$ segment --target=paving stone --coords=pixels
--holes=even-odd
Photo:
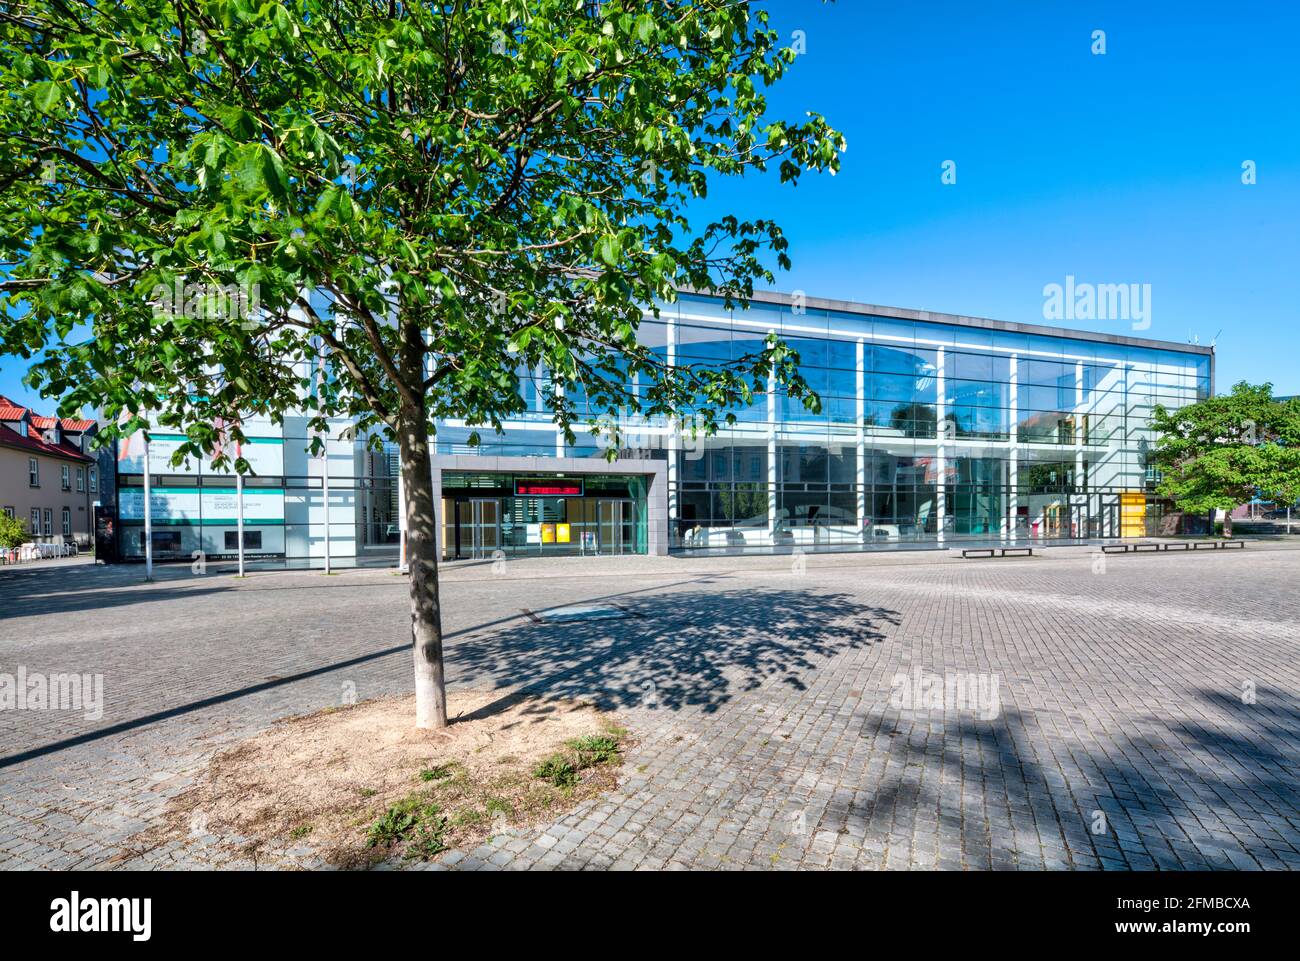
[[[836,869],[1300,869],[1300,694],[1299,552],[1254,544],[1244,552],[1116,558],[1095,575],[1089,551],[1056,550],[1040,561],[975,564],[931,556],[809,555],[802,576],[778,558],[643,558],[509,563],[504,576],[473,566],[449,566],[441,575],[449,677],[455,689],[519,689],[595,702],[620,712],[635,736],[619,789],[551,823],[440,858],[441,869]],[[410,690],[404,580],[387,571],[265,574],[241,580],[162,567],[155,584],[142,584],[139,569],[84,566],[1,574],[0,665],[104,674],[105,714],[95,722],[69,711],[17,711],[0,725],[0,868],[247,866],[204,831],[158,850],[141,852],[131,841],[196,777],[211,754],[284,718],[340,703],[346,688],[366,699]],[[615,600],[634,616],[622,620],[535,625],[519,609]],[[944,687],[960,682],[967,693],[997,689],[996,703],[973,706]],[[900,703],[921,681],[940,691],[940,703]],[[320,864],[309,844],[301,844],[281,866]]]

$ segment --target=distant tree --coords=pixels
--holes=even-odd
[[[30,538],[24,521],[16,518],[12,518],[5,514],[0,513],[0,547],[11,550],[16,548],[27,542]]]
[[[1232,535],[1231,510],[1262,494],[1290,504],[1300,498],[1300,400],[1281,402],[1272,397],[1272,384],[1251,385],[1243,381],[1235,385],[1229,394],[1215,396],[1172,411],[1159,404],[1153,410],[1152,426],[1158,437],[1152,460],[1162,474],[1156,493],[1172,499],[1180,509],[1194,513],[1225,510],[1224,534]]]
[[[816,412],[820,403],[798,374],[797,355],[773,336],[741,359],[675,366],[635,336],[644,313],[682,287],[714,290],[733,305],[773,278],[767,263],[788,267],[787,242],[775,222],[725,215],[710,224],[692,224],[687,213],[718,179],[771,169],[792,184],[807,170],[837,170],[844,139],[816,112],[789,123],[768,114],[767,92],[796,60],[758,4],[736,0],[412,0],[115,0],[96,3],[33,0],[0,6],[0,354],[46,355],[30,374],[34,386],[72,408],[100,407],[114,436],[160,425],[186,435],[176,459],[210,453],[248,414],[279,418],[306,405],[317,436],[338,416],[397,443],[405,489],[417,727],[446,725],[431,437],[437,421],[454,419],[492,431],[526,409],[520,378],[544,370],[541,396],[569,442],[588,414],[685,419],[708,434],[774,380]]]

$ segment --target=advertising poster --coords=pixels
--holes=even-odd
[[[244,491],[244,525],[282,525],[284,521],[284,511],[285,495],[283,489],[257,488],[246,487]],[[201,507],[203,525],[236,525],[238,521],[237,508],[237,491],[232,488],[202,488]]]
[[[177,524],[198,524],[200,516],[199,488],[180,488],[156,487],[151,490],[150,504],[152,524],[161,526]],[[142,487],[121,487],[118,492],[119,518],[123,521],[144,521],[144,491]]]
[[[248,461],[253,475],[266,477],[282,476],[284,471],[283,439],[278,437],[250,437],[240,447],[239,453]],[[154,474],[194,474],[200,472],[195,457],[186,458],[179,466],[172,464],[171,458],[185,440],[182,434],[154,433],[149,440],[150,472]],[[118,457],[118,472],[130,474],[144,473],[144,438],[142,433],[137,433],[120,443]],[[210,456],[202,465],[202,474],[209,476],[234,476],[231,470],[213,471]]]

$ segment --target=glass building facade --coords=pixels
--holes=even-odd
[[[1163,507],[1150,493],[1153,488],[1151,408],[1158,403],[1175,409],[1212,393],[1213,352],[1205,347],[759,293],[748,309],[727,310],[718,298],[687,293],[643,321],[639,338],[673,364],[723,363],[756,352],[771,331],[799,352],[801,373],[822,400],[815,415],[773,383],[752,406],[735,411],[738,423],[704,439],[664,422],[625,422],[621,460],[667,461],[667,548],[681,552],[885,549],[996,541],[1074,540],[1139,536],[1155,530]],[[543,371],[521,371],[522,390],[531,412],[470,448],[467,424],[440,424],[436,451],[463,464],[465,456],[566,458],[570,474],[574,458],[603,462],[605,440],[580,433],[578,447],[565,446],[543,403],[550,384]]]
[[[1164,506],[1153,494],[1151,409],[1158,403],[1174,409],[1212,394],[1213,354],[1211,348],[775,294],[756,293],[748,309],[727,310],[719,298],[686,292],[644,319],[639,338],[671,365],[722,363],[754,354],[773,332],[799,353],[801,374],[822,400],[816,414],[773,384],[713,437],[703,437],[670,422],[622,418],[622,445],[613,466],[606,460],[608,437],[576,429],[578,445],[567,446],[545,403],[553,386],[544,370],[519,370],[525,413],[506,421],[501,435],[452,420],[437,424],[434,461],[442,558],[682,552],[715,553],[932,548],[994,542],[1067,541],[1166,533]],[[325,458],[309,456],[305,417],[286,417],[281,426],[249,419],[245,454],[257,473],[244,484],[245,557],[257,566],[321,567],[326,553],[339,566],[398,563],[403,501],[393,446],[376,454],[337,424]],[[202,464],[170,465],[176,440],[155,432],[149,454],[154,557],[163,560],[232,560],[238,547],[232,477]],[[143,557],[143,437],[136,436],[117,454],[119,556]],[[607,411],[587,409],[590,419],[608,422]]]

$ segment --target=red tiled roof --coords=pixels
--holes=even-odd
[[[22,449],[45,455],[86,462],[94,462],[92,458],[66,443],[54,444],[49,444],[37,437],[24,437],[6,426],[0,425],[0,446]]]
[[[29,415],[30,424],[38,430],[44,431],[59,426],[63,431],[83,432],[95,426],[94,419],[49,417],[36,414],[28,408],[18,404],[5,396],[0,394],[0,420],[19,421],[25,415]]]

